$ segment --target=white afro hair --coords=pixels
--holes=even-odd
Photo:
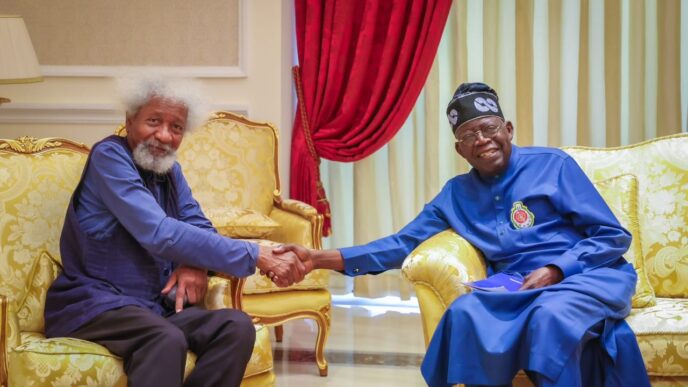
[[[201,96],[200,84],[190,79],[168,77],[147,73],[140,73],[117,77],[117,86],[122,103],[126,111],[127,116],[134,116],[142,106],[155,97],[184,105],[187,109],[187,131],[192,130],[203,124],[209,118],[209,111]]]

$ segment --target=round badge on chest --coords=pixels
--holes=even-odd
[[[511,209],[511,217],[510,215],[511,222],[515,228],[520,229],[529,227],[533,226],[535,217],[533,213],[529,210],[527,206],[520,201],[515,201]]]

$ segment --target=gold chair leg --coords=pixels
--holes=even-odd
[[[251,315],[254,319],[255,323],[263,324],[274,327],[275,331],[276,341],[281,342],[283,337],[283,323],[291,320],[305,318],[311,319],[315,321],[318,327],[315,349],[316,362],[318,367],[320,376],[328,376],[328,364],[325,358],[324,349],[326,343],[329,335],[330,321],[330,305],[326,305],[320,310],[309,310],[287,315],[282,315],[278,317],[272,316],[267,316]]]
[[[325,377],[328,375],[328,365],[324,355],[324,348],[329,335],[330,322],[329,315],[329,308],[325,308],[317,313],[316,312],[317,317],[315,320],[318,326],[318,333],[316,343],[315,354],[320,376]]]
[[[274,325],[275,338],[276,342],[282,342],[283,340],[283,336],[284,332],[283,325],[276,325],[275,327]]]

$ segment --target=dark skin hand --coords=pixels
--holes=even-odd
[[[305,265],[301,258],[293,252],[289,251],[282,251],[279,253],[275,253],[276,249],[272,249],[264,246],[259,246],[260,253],[257,262],[257,266],[261,273],[268,276],[278,287],[286,287],[301,281],[308,272],[313,269],[311,265]]]
[[[172,274],[161,292],[164,295],[170,292],[174,285],[177,284],[177,291],[175,301],[175,310],[178,314],[183,308],[184,302],[184,296],[187,295],[189,304],[196,304],[204,300],[205,294],[207,290],[208,279],[206,270],[182,265],[177,268]]]
[[[273,249],[273,253],[278,254],[282,254],[288,252],[292,252],[296,254],[303,263],[309,273],[312,269],[325,269],[339,271],[344,271],[344,262],[341,253],[337,249],[324,250],[317,250],[309,249],[305,247],[293,244],[285,244]]]
[[[549,265],[540,268],[532,272],[526,276],[523,285],[518,289],[521,290],[535,289],[549,286],[561,282],[563,279],[563,275],[561,271],[557,266]]]
[[[300,262],[304,269],[304,275],[315,269],[324,269],[340,271],[344,271],[344,262],[341,254],[337,249],[325,250],[314,250],[301,246],[293,244],[286,244],[273,249],[272,253],[276,255],[281,255],[289,253],[295,254],[301,262]],[[265,274],[276,283],[278,283],[279,277],[275,272],[261,270]]]

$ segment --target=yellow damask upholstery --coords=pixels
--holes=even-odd
[[[631,313],[626,319],[636,335],[653,386],[688,386],[688,134],[678,134],[619,148],[597,148],[574,147],[563,149],[573,156],[596,186],[621,223],[633,234],[633,243],[626,256],[637,270],[639,279]],[[486,272],[482,255],[469,243],[450,229],[432,237],[416,248],[403,263],[402,272],[413,283],[420,305],[426,346],[444,312],[455,298],[469,291],[460,282],[484,277]],[[525,382],[522,377],[517,384]]]
[[[16,140],[0,140],[0,386],[44,386],[63,385],[126,386],[126,380],[121,360],[98,344],[70,338],[45,339],[43,313],[46,291],[61,269],[59,261],[59,239],[69,199],[80,177],[88,152],[87,146],[62,139],[36,139],[25,137]],[[247,368],[242,386],[273,386],[275,377],[272,368],[272,352],[267,328],[256,324],[257,336],[254,351]],[[232,305],[232,301],[219,304],[214,301],[222,296],[232,299],[232,293],[238,305],[241,282],[237,280],[233,282],[223,278],[211,277],[205,305],[210,308]],[[195,356],[191,352],[187,358],[187,375],[195,364]]]
[[[688,297],[688,189],[688,135],[681,134],[653,140],[630,146],[612,149],[598,149],[579,147],[567,149],[592,180],[600,180],[622,174],[632,174],[637,177],[639,186],[639,207],[638,216],[642,235],[643,253],[646,264],[648,276],[657,297]]]
[[[644,260],[642,254],[642,238],[637,215],[638,199],[637,179],[634,175],[625,174],[593,183],[621,224],[631,233],[632,237],[631,245],[624,256],[627,261],[632,263],[637,274],[636,291],[632,300],[632,305],[635,309],[655,305],[655,296],[646,273]]]
[[[218,112],[204,125],[185,137],[179,150],[179,161],[196,199],[219,231],[228,236],[278,243],[295,243],[311,248],[321,249],[322,227],[323,218],[313,207],[301,202],[281,198],[278,169],[278,137],[276,129],[271,124],[251,121],[241,116],[225,112]],[[281,342],[282,324],[290,320],[304,318],[312,319],[318,324],[318,336],[315,349],[318,368],[321,375],[327,375],[327,363],[324,357],[324,347],[329,333],[331,297],[327,288],[329,284],[329,271],[315,270],[307,275],[302,282],[286,288],[278,288],[268,279],[258,273],[246,279],[244,286],[243,309],[261,323],[275,327],[277,340]],[[228,208],[235,213],[245,210],[251,213],[251,227],[243,227],[239,236],[236,226],[225,227],[228,217],[216,216],[228,212]],[[262,216],[274,222],[268,224]]]
[[[267,216],[255,211],[248,209],[241,209],[233,207],[216,209],[207,212],[206,215],[220,233],[233,238],[268,238],[273,231],[280,226],[279,224]]]

